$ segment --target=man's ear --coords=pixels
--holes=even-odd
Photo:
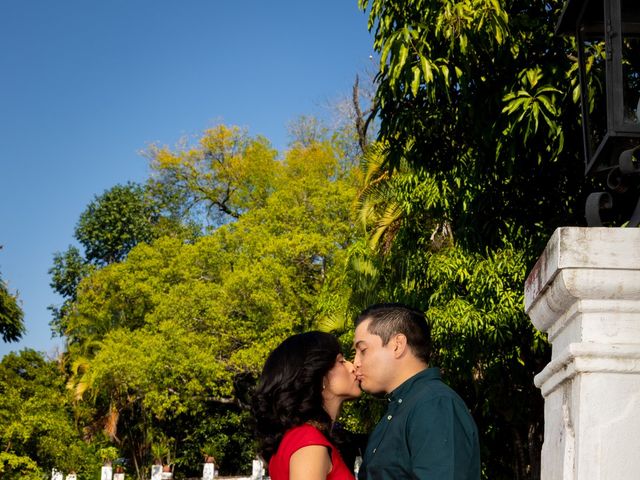
[[[404,334],[398,333],[393,337],[392,342],[393,346],[393,350],[395,358],[399,358],[403,356],[406,352],[408,348],[407,339]]]

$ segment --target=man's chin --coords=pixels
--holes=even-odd
[[[376,390],[365,382],[361,380],[360,383],[360,387],[362,391],[370,395],[377,397],[381,397],[385,395],[385,392],[378,390]]]

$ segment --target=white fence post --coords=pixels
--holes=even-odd
[[[151,470],[151,480],[161,480],[162,474],[162,465],[156,464],[157,465],[152,465]]]
[[[101,467],[101,480],[112,480],[113,474],[112,466],[108,465],[106,465]]]
[[[252,465],[252,473],[251,480],[262,480],[265,473],[265,471],[263,463],[261,459],[257,458],[253,460]]]

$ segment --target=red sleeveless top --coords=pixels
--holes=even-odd
[[[327,477],[327,480],[354,480],[354,476],[342,459],[338,451],[318,429],[308,424],[303,424],[287,431],[284,436],[276,452],[271,458],[269,462],[269,473],[271,480],[289,480],[289,464],[291,456],[299,449],[307,446],[316,445],[326,446],[329,450],[332,464],[331,470]]]

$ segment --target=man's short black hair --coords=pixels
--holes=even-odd
[[[381,337],[383,345],[387,345],[390,339],[397,334],[403,334],[407,339],[407,343],[416,357],[428,364],[430,359],[431,351],[431,343],[430,328],[423,313],[406,305],[398,303],[383,303],[370,306],[361,312],[354,323],[356,327],[365,320],[371,321],[367,328],[368,332]]]

